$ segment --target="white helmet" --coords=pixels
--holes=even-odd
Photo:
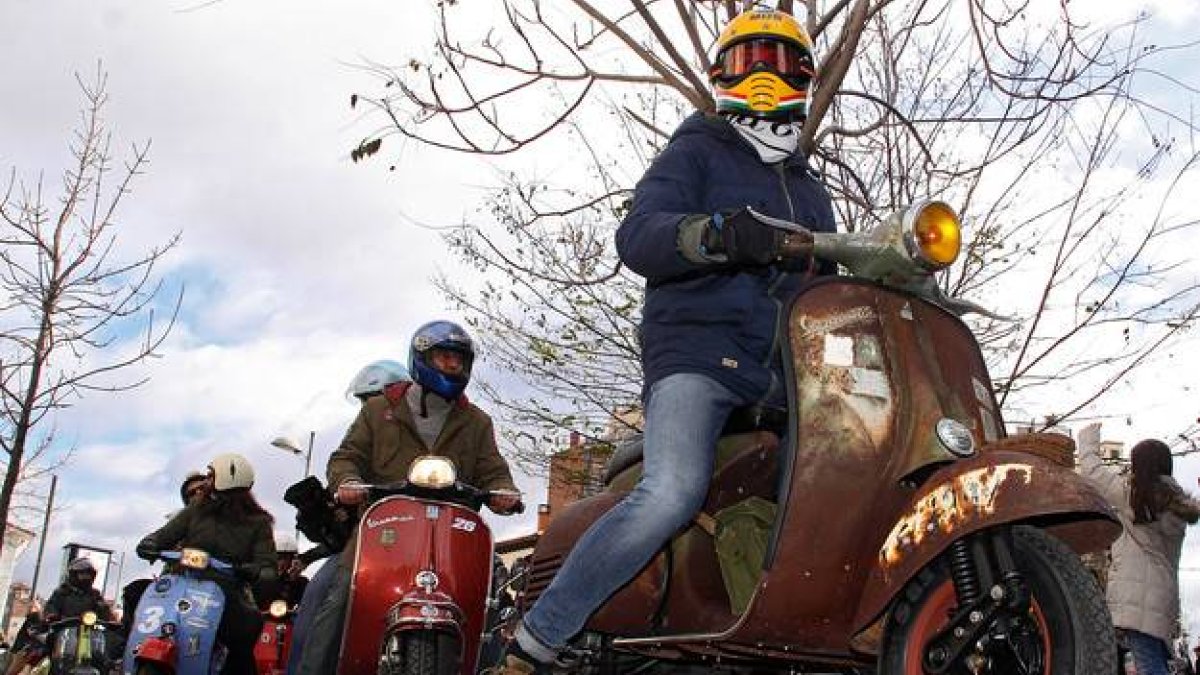
[[[213,489],[219,492],[234,489],[248,489],[253,486],[255,478],[255,472],[249,461],[241,455],[234,453],[223,453],[212,460],[208,467],[213,475]]]
[[[346,393],[348,398],[352,396],[361,400],[382,393],[383,389],[392,384],[411,380],[409,372],[405,367],[396,361],[388,360],[380,360],[369,363],[357,373],[348,386]]]
[[[298,545],[295,536],[287,533],[275,533],[275,548],[277,554],[284,554],[289,553],[294,554],[298,553]]]

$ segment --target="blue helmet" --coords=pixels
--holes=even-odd
[[[401,364],[392,360],[379,360],[370,363],[363,367],[352,380],[346,392],[348,398],[352,396],[360,400],[364,400],[372,396],[381,394],[386,387],[399,382],[410,381],[409,371]]]
[[[409,360],[409,370],[414,380],[424,388],[448,400],[452,400],[459,397],[469,382],[475,354],[471,337],[460,325],[447,321],[434,321],[421,326],[414,334],[410,345]],[[460,374],[452,375],[444,373],[436,368],[428,359],[429,353],[434,347],[460,353],[463,358],[463,369]]]

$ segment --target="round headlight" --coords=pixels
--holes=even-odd
[[[270,605],[268,611],[271,616],[275,618],[281,618],[285,616],[288,610],[287,603],[283,600],[275,600]]]
[[[432,592],[438,585],[440,580],[436,573],[428,570],[423,570],[416,575],[415,580],[416,585],[422,588],[428,592]]]
[[[81,621],[83,625],[88,626],[92,626],[96,624],[98,617],[96,613],[92,611],[85,611],[81,616]]]
[[[194,569],[204,569],[208,567],[209,563],[209,554],[203,550],[190,548],[184,548],[181,553],[180,562],[182,566]]]
[[[456,472],[453,462],[447,458],[440,456],[427,455],[416,458],[409,469],[408,482],[418,486],[428,488],[445,488],[454,485],[456,478]]]
[[[954,455],[961,457],[968,457],[973,455],[975,451],[974,437],[969,428],[957,420],[943,418],[936,424],[936,433],[943,446]]]
[[[941,201],[931,201],[916,205],[908,210],[905,215],[906,240],[910,251],[923,265],[932,270],[940,270],[952,264],[957,258],[961,248],[961,228],[958,216],[950,206]]]

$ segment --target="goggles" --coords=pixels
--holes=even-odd
[[[808,82],[814,75],[815,67],[811,53],[798,45],[772,38],[755,38],[732,45],[720,54],[714,68],[717,73],[716,79],[727,81],[737,80],[759,70],[769,70],[785,78]]]

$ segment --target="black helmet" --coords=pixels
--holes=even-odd
[[[97,571],[91,560],[85,557],[79,557],[72,561],[68,567],[68,583],[72,586],[82,589],[91,588],[94,581],[97,575]]]

